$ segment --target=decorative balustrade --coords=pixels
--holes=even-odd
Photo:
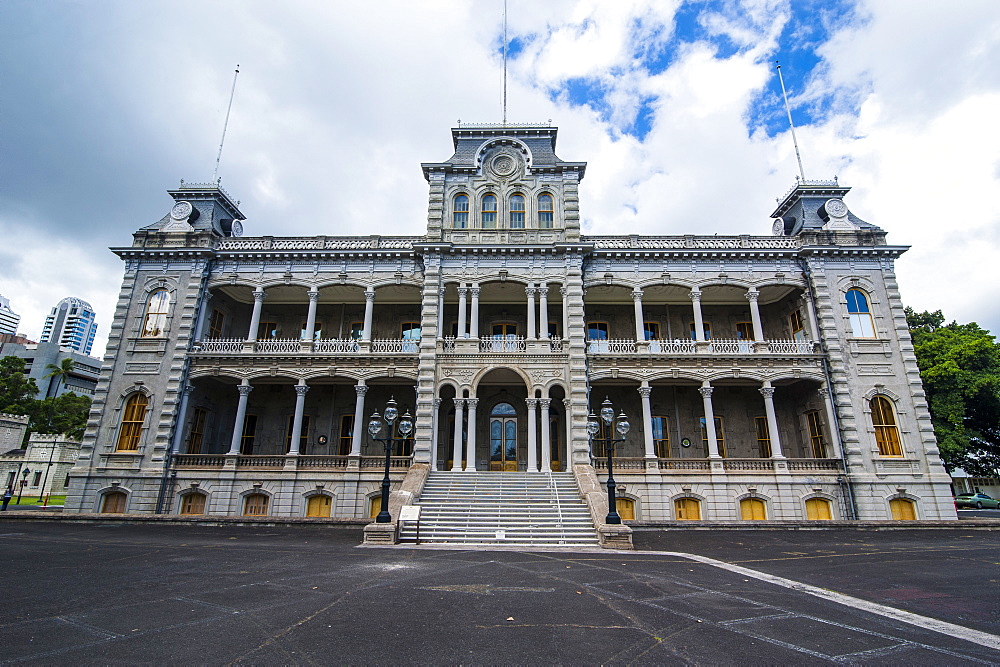
[[[275,338],[273,339],[267,339],[259,340],[254,343],[254,352],[261,353],[286,353],[299,352],[301,349],[301,340],[296,338],[292,339],[281,339]]]
[[[637,351],[637,345],[635,340],[623,339],[607,339],[603,340],[588,340],[587,345],[587,352],[594,354],[635,354]]]
[[[316,468],[339,469],[345,469],[348,467],[349,457],[345,455],[299,455],[297,463],[299,468]]]
[[[362,456],[360,462],[360,469],[384,469],[385,460],[385,456]],[[412,460],[412,456],[390,456],[390,469],[405,469],[409,468]]]
[[[644,470],[646,466],[646,459],[639,457],[614,457],[614,466],[615,470]],[[607,470],[607,457],[601,457],[592,459],[593,467],[598,470]]]
[[[192,348],[192,352],[211,353],[238,353],[242,351],[244,343],[244,339],[227,339],[217,338],[215,339],[206,339],[195,342]]]
[[[681,470],[692,471],[696,470],[703,471],[707,471],[711,470],[711,465],[709,460],[695,460],[673,459],[657,459],[657,467],[661,470]]]
[[[513,337],[511,338],[486,338],[480,340],[480,352],[485,353],[520,353],[526,351],[526,340],[522,337]]]
[[[453,353],[456,351],[455,342],[456,338],[452,336],[448,336],[443,339],[442,352],[447,353]]]
[[[839,459],[813,459],[727,458],[721,460],[723,470],[735,472],[774,472],[776,462],[784,460],[790,472],[816,472],[823,471],[840,472],[842,464]],[[667,458],[649,459],[638,457],[615,457],[614,466],[616,471],[631,471],[646,470],[651,467],[661,471],[709,472],[712,468],[712,461],[708,459],[675,459]],[[603,471],[607,469],[607,458],[592,458],[592,465],[596,470]]]
[[[319,339],[314,342],[313,348],[313,352],[318,353],[356,353],[360,351],[360,344],[358,340],[352,339]]]
[[[564,341],[560,338],[550,338],[550,348],[551,352],[556,353],[560,353],[564,351]]]
[[[203,468],[220,468],[224,466],[225,460],[225,455],[183,454],[175,454],[173,458],[174,465],[180,467]]]
[[[648,340],[649,352],[653,354],[680,355],[681,354],[693,354],[697,351],[695,341],[676,339],[672,341],[662,340]]]
[[[239,455],[237,459],[237,467],[254,468],[283,468],[287,457],[283,455]]]
[[[734,354],[747,355],[755,353],[756,349],[753,341],[738,339],[714,339],[708,342],[708,350],[710,354]]]
[[[372,353],[396,353],[417,354],[419,347],[419,341],[414,340],[392,339],[372,339],[370,349]]]
[[[677,249],[709,250],[724,249],[796,249],[802,246],[802,241],[795,237],[728,236],[692,236],[642,237],[635,235],[631,236],[585,236],[583,241],[593,243],[598,250],[620,250],[639,249],[644,250]]]
[[[815,344],[811,341],[789,340],[767,340],[767,352],[774,354],[810,354],[815,352]]]
[[[742,471],[773,471],[774,467],[774,459],[737,459],[723,459],[722,463],[725,470]]]
[[[838,472],[842,470],[842,461],[838,459],[786,459],[787,466],[790,471],[833,471]]]

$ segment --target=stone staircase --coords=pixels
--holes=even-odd
[[[587,506],[581,499],[573,473],[473,472],[431,471],[417,503],[421,507],[419,536],[421,544],[446,544],[484,546],[598,546],[599,542]],[[399,533],[401,543],[416,543],[417,524],[406,522]]]

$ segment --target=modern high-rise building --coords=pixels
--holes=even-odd
[[[90,304],[80,299],[73,297],[68,297],[61,300],[51,311],[46,320],[40,341],[41,343],[56,342],[62,347],[72,349],[83,354],[89,354],[93,346],[97,329],[94,310]]]
[[[414,538],[398,524],[400,504],[419,505],[422,541],[569,545],[582,536],[609,546],[628,544],[629,528],[612,519],[670,522],[956,519],[949,482],[939,456],[893,266],[906,247],[887,243],[887,232],[857,215],[844,201],[850,189],[834,180],[796,182],[770,214],[773,226],[739,235],[583,235],[578,194],[587,165],[556,156],[557,128],[546,125],[462,125],[451,130],[452,157],[421,165],[429,192],[425,233],[418,235],[279,237],[244,237],[237,203],[216,184],[181,183],[164,217],[135,231],[131,245],[113,250],[127,264],[105,362],[66,505],[67,511],[360,518],[383,514],[382,476],[393,488],[385,521],[366,528],[373,541]],[[372,221],[371,230],[391,233],[396,220]]]
[[[10,307],[9,300],[0,294],[0,334],[16,334],[18,325],[20,321],[20,316],[14,312]]]

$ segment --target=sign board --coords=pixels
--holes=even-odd
[[[399,520],[404,522],[409,521],[419,521],[421,507],[414,505],[403,505],[400,510],[399,516]]]

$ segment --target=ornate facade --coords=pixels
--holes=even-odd
[[[454,155],[446,161],[421,165],[430,190],[426,234],[419,236],[240,237],[242,213],[218,185],[180,184],[171,214],[135,233],[132,246],[113,249],[125,262],[125,276],[94,407],[67,503],[68,510],[350,517],[371,517],[382,474],[382,448],[365,433],[366,417],[393,399],[414,417],[415,435],[394,451],[391,477],[418,497],[425,471],[573,471],[581,481],[604,476],[606,462],[588,438],[587,418],[607,397],[634,425],[615,453],[620,512],[639,520],[955,519],[948,477],[941,466],[893,271],[894,260],[907,248],[887,244],[885,231],[858,218],[842,201],[849,189],[833,181],[797,182],[773,213],[774,227],[770,236],[584,236],[580,230],[578,189],[587,165],[558,159],[553,126],[472,125],[452,129]]]

